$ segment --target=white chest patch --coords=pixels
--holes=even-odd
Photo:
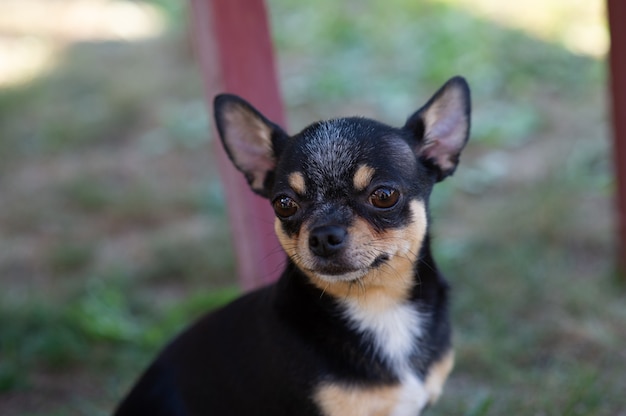
[[[387,362],[399,378],[399,384],[393,387],[394,392],[392,401],[386,411],[381,413],[359,410],[361,415],[382,414],[393,416],[413,416],[418,415],[428,402],[429,396],[423,382],[414,372],[410,364],[410,359],[419,347],[419,343],[422,333],[422,319],[419,312],[412,306],[408,304],[398,304],[393,302],[371,303],[363,303],[356,299],[344,299],[346,315],[356,330],[371,336],[377,353]],[[342,415],[348,415],[344,410]]]
[[[416,348],[421,334],[421,320],[418,312],[408,304],[396,304],[382,308],[370,308],[364,307],[355,299],[346,299],[346,314],[357,330],[361,332],[371,334],[373,338],[375,347],[378,352],[396,371],[399,376],[410,373],[409,358]]]

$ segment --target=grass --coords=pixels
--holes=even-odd
[[[473,135],[456,175],[437,187],[432,202],[436,257],[452,284],[457,365],[441,401],[427,414],[484,415],[618,415],[626,413],[624,362],[625,289],[614,275],[611,169],[604,101],[604,61],[572,53],[556,39],[551,42],[469,13],[446,1],[320,1],[308,3],[269,0],[281,82],[293,131],[319,118],[358,114],[371,115],[398,125],[450,75],[465,74],[473,88]],[[226,220],[226,206],[211,157],[213,145],[199,77],[185,33],[184,11],[176,1],[154,0],[172,18],[171,30],[158,39],[133,43],[111,42],[72,44],[52,72],[30,83],[0,89],[0,277],[0,413],[10,415],[105,415],[165,341],[200,314],[235,297],[234,266]]]

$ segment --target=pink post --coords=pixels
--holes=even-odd
[[[206,101],[212,106],[213,97],[221,91],[240,95],[273,121],[284,126],[285,118],[275,70],[272,43],[263,0],[192,0],[192,18],[195,47],[204,80]],[[275,281],[279,277],[285,258],[273,230],[274,215],[268,201],[252,193],[242,175],[232,166],[220,143],[216,143],[215,149],[229,213],[237,259],[239,279],[243,288],[247,290]]]

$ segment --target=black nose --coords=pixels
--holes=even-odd
[[[309,247],[314,254],[323,257],[329,257],[338,252],[343,248],[346,241],[347,230],[343,227],[334,225],[328,225],[315,228],[311,231],[309,238]]]

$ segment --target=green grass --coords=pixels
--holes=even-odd
[[[39,371],[59,371],[85,367],[104,374],[112,367],[121,370],[124,359],[129,356],[145,361],[186,324],[195,319],[202,313],[223,304],[238,295],[238,290],[229,286],[208,292],[204,291],[197,292],[172,305],[159,304],[137,296],[128,296],[129,292],[140,289],[129,276],[112,270],[107,275],[91,277],[62,303],[54,303],[42,296],[17,299],[4,298],[0,311],[0,322],[3,335],[0,339],[0,350],[3,358],[0,367],[0,392],[29,388],[31,375]],[[138,365],[133,365],[134,372],[138,371]]]
[[[623,343],[626,339],[625,287],[615,279],[611,211],[612,183],[604,102],[604,63],[474,16],[438,1],[318,1],[309,3],[269,0],[281,79],[292,132],[319,118],[362,113],[399,125],[447,78],[458,73],[467,77],[473,90],[473,136],[455,176],[437,187],[432,202],[436,257],[452,285],[457,365],[439,404],[426,413],[430,415],[617,415],[626,411]],[[0,90],[0,277],[0,414],[16,408],[19,415],[106,414],[166,340],[204,312],[237,296],[224,201],[211,154],[213,145],[199,76],[184,34],[184,10],[177,1],[154,0],[169,15],[174,29],[158,40],[134,43],[84,43],[70,46],[53,72],[28,84]]]

